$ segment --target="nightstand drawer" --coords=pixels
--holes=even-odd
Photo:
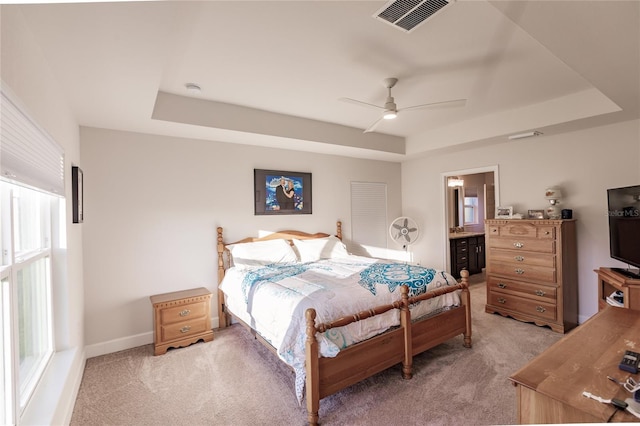
[[[177,339],[180,339],[207,331],[209,325],[209,321],[207,317],[203,317],[169,325],[161,325],[162,341],[167,342]]]
[[[166,325],[204,316],[207,314],[206,310],[207,306],[207,302],[197,302],[163,309],[160,311],[161,321],[162,324]]]

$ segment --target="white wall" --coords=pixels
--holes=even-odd
[[[442,267],[446,264],[445,227],[441,173],[497,165],[499,169],[499,198],[502,205],[514,205],[514,211],[526,213],[528,209],[545,209],[547,204],[543,194],[546,187],[558,185],[563,189],[566,198],[562,200],[561,208],[571,208],[578,223],[579,312],[580,322],[597,312],[597,293],[595,269],[602,266],[625,266],[609,257],[606,188],[640,184],[640,120],[626,122],[558,135],[511,141],[455,153],[437,154],[403,163],[402,170],[403,196],[403,214],[420,218],[425,225],[422,239],[414,247],[414,258],[422,263]]]
[[[21,424],[61,424],[69,421],[84,366],[83,350],[84,346],[84,322],[82,270],[82,226],[71,224],[71,165],[79,163],[79,132],[77,123],[54,75],[50,73],[46,59],[32,37],[18,9],[10,6],[2,6],[0,10],[1,16],[1,75],[3,84],[19,99],[27,111],[65,150],[65,177],[66,217],[64,221],[62,245],[53,250],[53,265],[54,331],[56,354],[21,420]]]
[[[336,220],[343,220],[343,232],[348,244],[350,236],[350,181],[386,182],[388,186],[388,219],[392,220],[401,214],[400,164],[232,144],[87,128],[81,128],[81,147],[85,194],[84,257],[86,339],[88,356],[152,342],[152,307],[149,300],[150,295],[203,286],[213,291],[213,323],[217,326],[217,281],[216,228],[221,225],[225,230],[225,241],[230,242],[265,231],[296,229],[311,232],[321,231],[335,233]],[[312,215],[254,216],[253,168],[308,172],[312,173],[313,211]]]

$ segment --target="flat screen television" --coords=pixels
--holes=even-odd
[[[609,235],[610,241],[610,254],[612,258],[628,264],[628,268],[614,268],[618,271],[632,278],[640,278],[640,274],[639,269],[634,269],[630,267],[640,268],[640,185],[626,187],[607,189],[608,207]]]

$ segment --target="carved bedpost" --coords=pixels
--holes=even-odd
[[[337,229],[336,237],[337,236],[341,241],[342,239],[342,226],[341,221],[337,221],[336,225]]]
[[[224,307],[224,294],[219,288],[225,274],[223,253],[224,255],[224,246],[222,234],[223,228],[218,226],[217,231],[217,241],[218,263],[218,311],[219,327],[222,328],[228,326],[227,316]]]
[[[404,357],[402,369],[402,375],[404,379],[412,379],[412,373],[413,350],[412,339],[412,333],[411,314],[409,309],[408,294],[409,290],[407,285],[401,285],[401,298],[402,304],[400,310],[400,315],[401,327],[403,328],[404,340]]]
[[[308,309],[305,311],[306,325],[306,357],[305,361],[306,377],[306,400],[308,415],[308,421],[309,425],[318,425],[319,417],[319,404],[320,398],[319,375],[319,346],[315,336],[316,332],[315,324],[316,312],[314,309]]]
[[[464,334],[464,346],[469,348],[472,346],[471,337],[472,332],[471,321],[471,308],[470,293],[468,288],[469,284],[468,282],[469,274],[468,270],[464,269],[460,271],[461,278],[461,282],[464,286],[461,292],[462,303],[463,303],[466,314],[466,330]]]

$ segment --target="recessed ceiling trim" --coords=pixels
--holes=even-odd
[[[409,33],[422,24],[428,19],[448,6],[456,0],[392,0],[386,4],[373,15],[373,17],[391,25],[400,30]]]

